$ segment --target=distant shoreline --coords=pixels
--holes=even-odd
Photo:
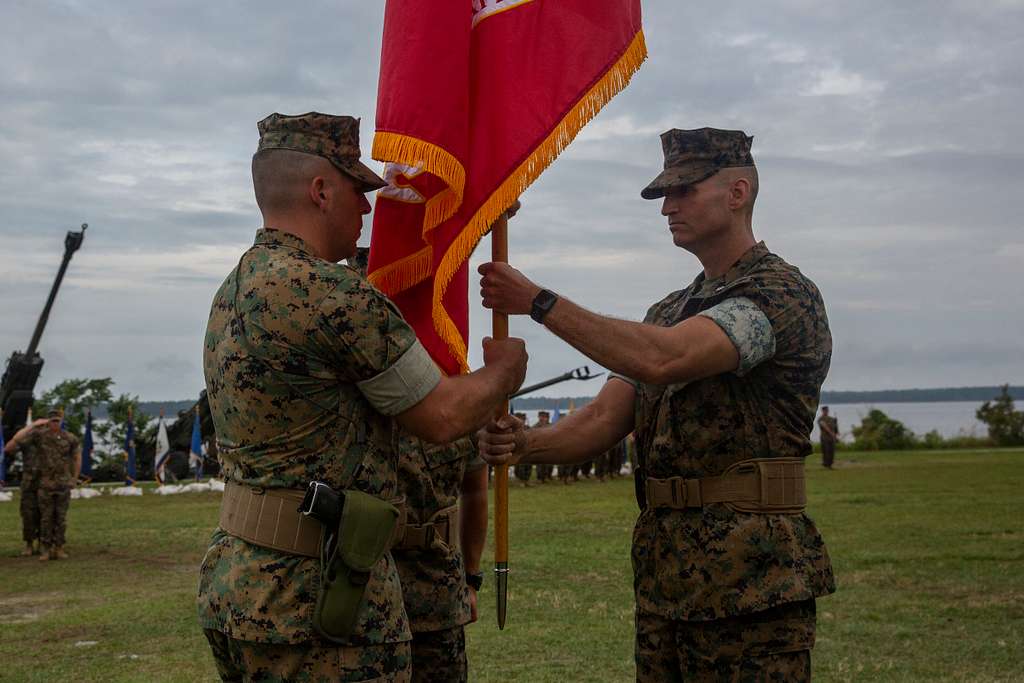
[[[820,404],[827,405],[889,403],[925,403],[970,402],[982,403],[994,399],[1002,391],[1000,386],[862,391],[823,391]],[[593,396],[556,397],[538,396],[514,399],[514,406],[520,410],[535,410],[542,409],[553,410],[556,406],[564,410],[571,400],[577,408],[593,400]],[[173,422],[181,411],[190,409],[195,404],[195,399],[171,401],[142,401],[139,405],[141,412],[156,418],[162,409],[168,422]],[[1024,401],[1024,386],[1011,386],[1008,391],[1016,401]],[[100,419],[106,418],[106,406],[94,408],[94,416]]]

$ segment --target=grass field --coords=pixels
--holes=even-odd
[[[824,681],[1024,681],[1024,450],[980,452],[842,453],[838,471],[809,467],[810,510],[830,546],[840,592],[819,602],[819,640],[814,655],[815,678]],[[103,498],[71,502],[68,561],[43,564],[13,556],[21,549],[17,502],[0,504],[0,681],[186,681],[215,679],[212,661],[192,613],[197,568],[218,512],[219,494],[186,494],[171,497]],[[628,553],[635,512],[631,479],[602,484],[588,480],[568,487],[557,483],[526,489],[513,486],[509,620],[503,633],[494,626],[494,597],[490,580],[481,595],[481,622],[468,630],[472,681],[624,681],[632,679],[632,584]]]

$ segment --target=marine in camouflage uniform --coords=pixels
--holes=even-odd
[[[604,318],[559,298],[542,320],[547,328],[614,373],[595,401],[547,430],[520,431],[512,418],[501,418],[479,434],[481,454],[492,464],[521,461],[578,462],[613,445],[635,428],[639,517],[634,530],[632,554],[636,603],[636,660],[638,681],[747,680],[801,681],[810,679],[810,653],[815,637],[815,599],[836,589],[824,541],[802,505],[802,459],[812,452],[810,435],[822,385],[829,367],[832,344],[824,304],[815,284],[753,237],[751,221],[758,180],[750,150],[751,139],[742,132],[707,129],[667,131],[662,137],[666,168],[641,194],[646,199],[665,197],[663,208],[675,244],[697,255],[705,269],[690,285],[653,305],[642,324]],[[482,265],[485,306],[510,314],[528,312],[539,287],[505,264]],[[752,484],[742,495],[732,486]]]
[[[461,378],[460,392],[451,392],[452,379],[443,377],[395,306],[352,268],[335,262],[354,254],[362,217],[370,208],[362,194],[386,183],[359,161],[357,119],[313,113],[299,116],[272,115],[259,123],[260,145],[253,163],[254,187],[265,222],[282,228],[264,228],[214,296],[205,339],[203,362],[222,475],[228,484],[253,496],[303,490],[314,480],[340,491],[354,489],[388,501],[397,498],[398,420],[420,435],[447,441],[472,427],[464,420],[481,419],[523,379],[515,374],[526,367],[520,339],[515,363],[507,363],[509,345],[490,347],[490,366]],[[197,604],[199,618],[223,680],[409,681],[411,635],[395,562],[388,552],[371,568],[352,634],[338,644],[319,637],[311,621],[321,582],[318,560],[249,542],[218,527],[201,566]],[[460,411],[446,426],[435,417],[439,399]]]
[[[518,464],[513,467],[513,470],[516,480],[522,483],[524,487],[529,486],[529,482],[533,471],[533,465],[522,463],[524,464]],[[530,428],[529,427],[525,413],[515,413],[516,417],[521,420],[526,428]]]
[[[39,480],[38,462],[28,447],[20,448],[22,459],[22,469],[19,487],[20,496],[19,505],[19,510],[22,523],[22,531],[25,548],[21,554],[25,556],[35,555],[39,553],[40,528],[40,516],[38,496]],[[15,448],[8,443],[4,450],[14,454]]]
[[[822,458],[822,465],[826,468],[831,469],[834,463],[835,447],[839,432],[838,421],[834,416],[830,416],[828,406],[821,406],[821,415],[818,420]]]
[[[536,466],[537,480],[540,483],[545,483],[551,480],[554,472],[554,466],[549,464],[539,464]],[[550,412],[542,410],[538,412],[538,422],[532,428],[542,428],[550,426]]]
[[[29,494],[26,501],[26,488],[22,489],[23,536],[26,543],[26,555],[32,551],[32,500],[37,505],[40,560],[64,559],[68,557],[64,548],[66,541],[67,517],[71,490],[76,483],[81,463],[81,454],[77,438],[60,428],[62,416],[59,411],[50,411],[47,419],[38,421],[16,433],[4,450],[8,452],[28,451],[31,455],[22,459],[27,465],[23,473],[23,487],[27,478]]]
[[[417,527],[428,531],[414,535],[409,532],[393,551],[402,585],[404,601],[412,633],[412,680],[416,683],[467,681],[468,677],[464,626],[475,619],[475,592],[467,584],[467,572],[477,575],[487,527],[487,481],[484,466],[471,439],[465,438],[450,444],[433,445],[409,435],[402,435],[398,486],[405,499],[408,529]],[[465,495],[460,504],[460,493]]]

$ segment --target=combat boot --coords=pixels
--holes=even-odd
[[[45,562],[51,559],[50,554],[49,548],[46,546],[40,546],[40,554],[39,561]]]
[[[52,560],[53,559],[65,560],[69,559],[68,553],[64,550],[63,546],[58,546],[51,550],[50,556]]]

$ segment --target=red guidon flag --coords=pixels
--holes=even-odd
[[[624,87],[646,57],[639,0],[388,0],[386,5],[373,158],[386,162],[385,177],[390,185],[379,192],[376,202],[368,270],[369,280],[395,301],[439,366],[450,375],[467,371],[468,311],[468,259],[489,226],[514,202],[608,101]]]

